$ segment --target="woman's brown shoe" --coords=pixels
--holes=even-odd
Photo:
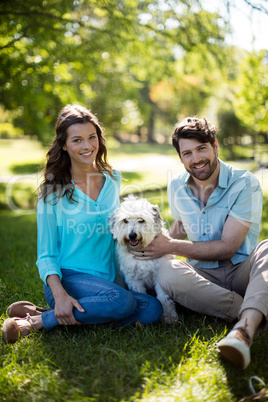
[[[3,325],[2,332],[2,338],[5,343],[15,343],[18,339],[29,335],[32,330],[36,328],[35,324],[29,314],[27,314],[25,318],[16,317],[10,318],[6,320],[5,321]]]
[[[7,315],[10,317],[19,317],[24,318],[28,313],[30,316],[34,316],[41,315],[43,311],[48,311],[49,309],[42,308],[37,306],[30,302],[26,301],[17,301],[19,302],[12,303],[7,309]]]

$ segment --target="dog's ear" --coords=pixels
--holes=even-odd
[[[158,205],[154,205],[152,209],[153,211],[154,220],[156,221],[156,222],[160,220],[161,222],[162,220],[162,216],[161,218],[160,211]]]
[[[165,223],[164,222],[163,218],[161,216],[160,211],[158,205],[154,205],[152,211],[153,209],[153,214],[154,220],[155,230],[161,232],[162,228],[164,228]]]

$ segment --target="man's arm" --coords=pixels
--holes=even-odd
[[[167,254],[174,254],[192,259],[208,261],[226,260],[230,258],[235,254],[242,244],[249,230],[251,223],[228,216],[228,217],[224,226],[221,239],[217,240],[200,242],[195,242],[177,239],[177,236],[181,236],[181,223],[175,223],[171,228],[170,235],[174,238],[169,238],[161,234],[155,238],[145,250],[145,257],[141,257],[140,259],[150,259],[159,258]],[[132,252],[136,257],[140,257],[140,252]],[[179,231],[177,234],[175,230],[176,226]]]

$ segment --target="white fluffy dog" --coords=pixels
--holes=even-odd
[[[176,322],[178,319],[174,301],[164,292],[157,281],[158,267],[173,256],[167,255],[158,259],[146,260],[138,260],[128,251],[132,250],[141,251],[154,239],[157,234],[162,233],[168,234],[164,227],[164,222],[160,215],[159,209],[157,205],[153,205],[145,199],[138,199],[132,195],[129,195],[120,206],[110,217],[110,229],[113,236],[117,241],[117,254],[120,269],[124,276],[129,289],[135,291],[142,293],[147,293],[147,290],[154,290],[158,299],[162,304],[163,308],[163,320],[168,323]]]

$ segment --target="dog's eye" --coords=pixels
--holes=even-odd
[[[129,220],[125,219],[122,221],[127,224],[129,222],[127,221]]]
[[[139,219],[138,223],[139,222],[141,224],[142,224],[146,221],[143,219]]]

